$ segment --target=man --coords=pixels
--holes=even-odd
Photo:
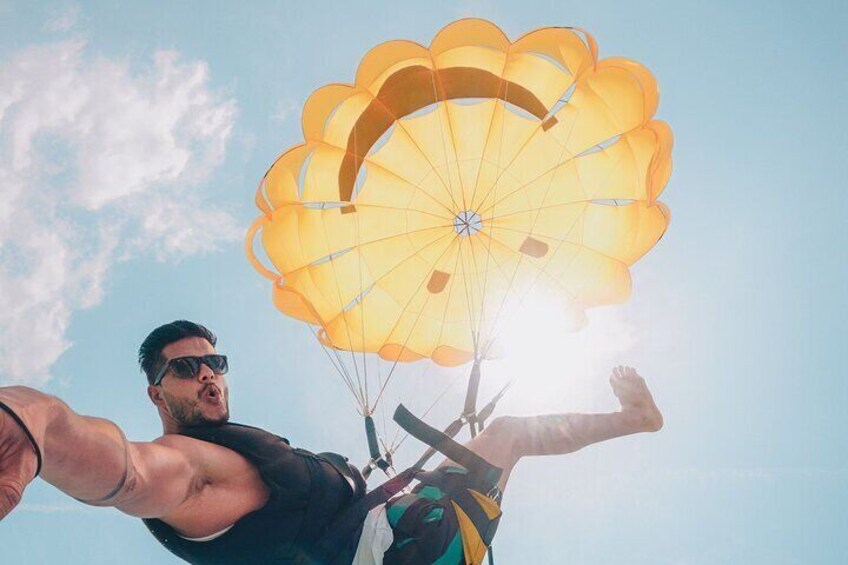
[[[216,337],[202,325],[182,320],[156,328],[146,339],[139,350],[139,362],[149,381],[148,394],[162,421],[164,435],[151,442],[129,442],[114,422],[76,414],[58,398],[24,387],[0,387],[0,520],[20,502],[26,485],[38,475],[67,494],[92,506],[110,506],[143,519],[153,534],[172,552],[194,564],[360,562],[373,544],[382,544],[372,562],[396,563],[477,562],[486,548],[469,548],[469,537],[455,533],[469,518],[480,531],[479,518],[495,520],[498,513],[486,508],[487,496],[504,490],[511,472],[521,457],[570,453],[592,443],[638,432],[658,431],[663,420],[643,379],[630,367],[615,367],[609,382],[621,405],[621,411],[604,414],[568,414],[497,418],[465,447],[501,471],[495,490],[479,493],[480,479],[452,462],[444,462],[437,473],[418,475],[423,484],[440,486],[397,496],[387,506],[362,507],[364,484],[357,470],[336,454],[317,454],[289,447],[287,441],[262,430],[229,423],[227,359],[215,352]],[[359,523],[346,540],[342,517],[353,515]],[[409,497],[421,499],[428,512],[408,513]],[[333,534],[344,543],[327,553],[326,535]],[[485,509],[485,513],[454,502],[463,496]],[[387,541],[373,535],[381,526],[395,535]]]

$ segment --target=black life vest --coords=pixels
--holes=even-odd
[[[241,518],[226,533],[210,541],[194,542],[179,536],[174,529],[158,519],[144,519],[146,526],[167,549],[182,559],[196,565],[229,565],[245,563],[260,565],[277,565],[295,563],[314,563],[312,552],[335,518],[365,494],[365,482],[360,472],[340,455],[332,453],[315,454],[305,450],[291,447],[286,439],[257,428],[236,424],[227,424],[215,427],[185,429],[181,434],[228,448],[238,452],[254,465],[270,490],[270,498],[264,507]]]

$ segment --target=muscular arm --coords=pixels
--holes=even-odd
[[[191,486],[204,473],[183,450],[176,448],[167,440],[150,443],[128,442],[119,428],[108,420],[78,415],[59,399],[25,387],[0,388],[0,400],[14,411],[25,423],[42,451],[43,461],[41,477],[67,494],[84,502],[100,506],[113,506],[131,515],[145,517],[167,516],[183,503],[191,491]],[[0,410],[0,520],[20,501],[26,483],[32,480],[36,466],[34,452],[16,423],[4,412]]]

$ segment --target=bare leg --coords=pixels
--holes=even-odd
[[[634,433],[659,431],[663,424],[663,419],[644,380],[633,368],[620,366],[613,369],[610,384],[621,405],[621,411],[601,414],[555,414],[525,417],[501,417],[496,419],[479,435],[467,443],[467,447],[494,465],[503,469],[503,475],[498,487],[503,491],[513,468],[522,457],[529,456],[556,455],[571,453],[591,444]],[[452,464],[448,460],[441,465]]]

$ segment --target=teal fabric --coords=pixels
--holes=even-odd
[[[433,563],[433,565],[455,565],[459,563],[463,563],[465,558],[462,543],[461,535],[458,530],[444,554],[438,560]]]

